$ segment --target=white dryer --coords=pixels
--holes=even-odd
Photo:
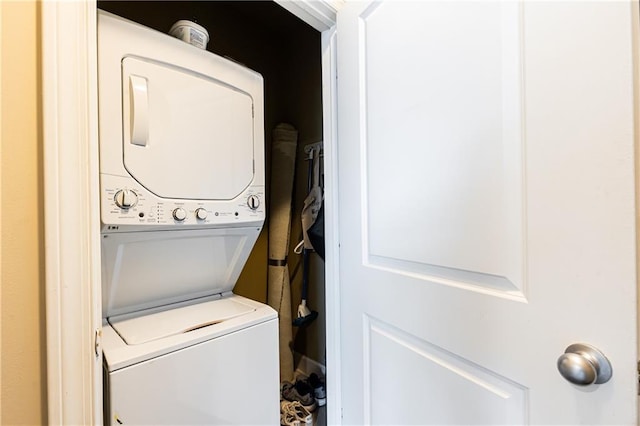
[[[265,215],[263,109],[263,77],[247,68],[163,34],[99,10],[98,23],[99,115],[102,255],[103,344],[105,379],[105,420],[106,424],[279,424],[279,377],[277,315],[273,308],[231,293],[263,225]]]

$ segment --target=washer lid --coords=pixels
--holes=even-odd
[[[142,313],[126,314],[107,318],[110,324],[128,345],[136,345],[180,334],[184,334],[211,325],[217,324],[247,314],[256,310],[253,306],[244,303],[234,298],[221,298],[221,299],[159,311],[155,310],[151,313],[140,315]]]
[[[258,227],[116,233],[103,235],[101,247],[102,255],[102,287],[103,317],[107,318],[173,304],[212,295],[231,292],[249,256],[260,231]]]
[[[149,191],[162,198],[209,200],[230,200],[235,198],[251,184],[254,178],[254,118],[253,99],[249,94],[219,80],[181,68],[147,59],[125,57],[122,61],[123,139],[124,165],[128,173]]]

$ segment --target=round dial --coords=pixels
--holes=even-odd
[[[259,197],[255,195],[252,195],[248,197],[247,202],[248,207],[252,210],[257,210],[260,205],[260,201]]]
[[[127,189],[123,189],[117,191],[114,197],[115,204],[122,209],[128,209],[136,205],[138,201],[138,196],[134,191]]]
[[[207,210],[203,208],[198,208],[195,212],[196,216],[198,220],[205,220],[207,217]]]
[[[173,218],[177,221],[181,222],[185,220],[187,216],[187,215],[186,211],[182,208],[177,208],[173,210]]]

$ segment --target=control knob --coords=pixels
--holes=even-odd
[[[198,208],[195,212],[196,218],[199,220],[205,220],[207,217],[207,210],[203,208]]]
[[[174,209],[172,215],[173,213],[173,217],[176,221],[181,222],[185,220],[187,216],[187,215],[186,211],[182,208],[178,207],[179,208]]]
[[[122,209],[128,209],[136,205],[138,201],[138,196],[134,191],[127,189],[123,189],[117,191],[114,197],[115,204]]]
[[[259,197],[255,195],[252,195],[248,197],[247,202],[248,207],[252,210],[257,210],[260,205],[260,201]]]

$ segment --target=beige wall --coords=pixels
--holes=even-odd
[[[2,1],[0,2],[1,18],[1,83],[0,208],[0,287],[1,291],[0,306],[1,339],[0,360],[1,364],[0,425],[24,424],[46,424],[46,383],[43,232],[42,149],[39,68],[40,47],[39,36],[39,5],[32,1]]]

